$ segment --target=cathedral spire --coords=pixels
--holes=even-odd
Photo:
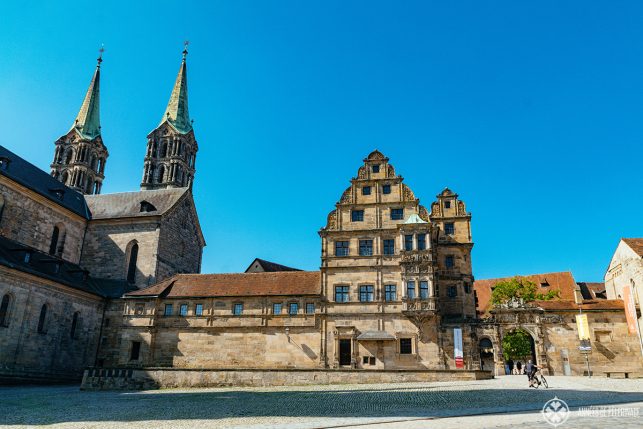
[[[101,134],[100,118],[99,111],[100,79],[100,68],[102,61],[103,48],[101,48],[99,56],[97,60],[97,66],[82,104],[79,112],[71,129],[76,129],[84,139],[92,140]]]
[[[188,52],[187,48],[190,42],[186,41],[184,44],[183,57],[182,61],[172,92],[166,109],[160,124],[166,121],[170,123],[176,130],[183,134],[188,133],[192,128],[191,120],[189,116],[188,105],[187,72],[186,59]]]

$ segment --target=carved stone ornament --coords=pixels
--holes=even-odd
[[[387,166],[387,178],[392,178],[396,176],[395,174],[395,170],[393,166],[389,164]]]
[[[367,177],[367,171],[365,166],[361,166],[358,171],[358,178],[361,179],[366,179]]]
[[[438,217],[442,215],[441,211],[441,207],[439,203],[437,202],[433,202],[431,205],[431,216]]]
[[[457,215],[463,216],[467,214],[466,211],[465,207],[464,202],[460,201],[458,201],[457,208]]]
[[[348,203],[352,202],[352,187],[350,187],[346,189],[342,195],[340,201],[340,203]]]
[[[427,222],[429,222],[429,215],[427,210],[424,206],[420,205],[419,208],[419,217],[423,220]]]
[[[327,222],[326,229],[335,229],[336,227],[337,216],[337,212],[338,211],[334,210],[329,213],[329,214],[327,218]]]
[[[411,201],[415,200],[415,198],[414,194],[410,188],[407,185],[403,184],[403,200],[406,201]]]

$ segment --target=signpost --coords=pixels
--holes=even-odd
[[[588,377],[591,377],[591,370],[589,360],[589,355],[592,349],[589,332],[588,319],[586,314],[582,314],[582,309],[579,308],[580,313],[576,317],[576,321],[579,339],[580,341],[579,350],[585,357],[587,368]]]
[[[463,352],[462,329],[460,328],[454,328],[454,353],[456,368],[464,368]]]

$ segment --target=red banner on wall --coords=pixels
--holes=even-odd
[[[630,285],[626,285],[623,289],[623,298],[624,306],[628,328],[628,332],[631,334],[637,333],[637,317],[635,305]]]

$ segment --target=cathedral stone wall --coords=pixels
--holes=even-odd
[[[201,265],[202,251],[204,244],[197,228],[198,220],[192,198],[184,197],[177,206],[163,217],[160,229],[158,252],[157,281],[160,281],[176,273],[200,273]]]
[[[59,231],[55,255],[74,263],[78,263],[87,221],[83,218],[71,212],[36,193],[0,175],[0,194],[5,202],[1,213],[0,224],[0,234],[8,238],[32,247],[43,252],[49,253],[55,226]]]
[[[138,251],[135,281],[135,285],[140,288],[148,286],[156,282],[157,260],[160,232],[159,226],[161,218],[144,218],[142,219],[129,219],[97,220],[90,223],[85,240],[81,264],[84,268],[89,270],[94,277],[118,280],[125,280],[127,274],[129,253],[133,243],[138,243]]]
[[[46,380],[60,380],[79,379],[84,368],[95,364],[97,345],[103,307],[103,299],[44,279],[13,270],[0,267],[0,298],[8,294],[11,298],[5,325],[0,326],[0,380],[17,380],[21,379]],[[47,307],[41,331],[39,325],[43,304]],[[72,326],[75,312],[77,312],[75,329],[72,336]]]

